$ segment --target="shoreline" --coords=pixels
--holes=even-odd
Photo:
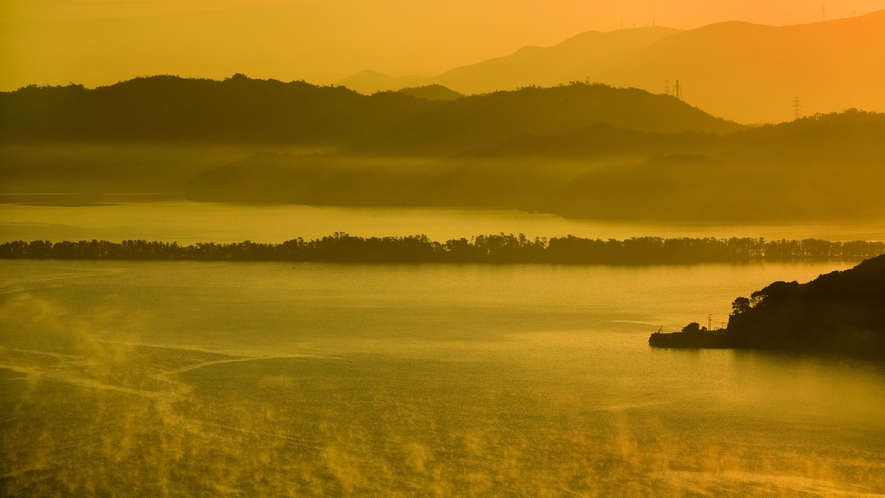
[[[47,240],[0,242],[0,259],[118,260],[270,261],[360,263],[471,263],[494,264],[660,265],[723,263],[837,261],[858,261],[885,254],[885,241],[865,241],[837,242],[815,239],[766,241],[762,238],[682,238],[636,237],[620,240],[591,239],[572,236],[531,239],[522,234],[479,235],[439,242],[422,235],[362,238],[337,231],[334,235],[308,240],[297,238],[278,244],[247,241],[227,244],[210,242],[186,245],[159,241],[127,240],[117,243],[104,240],[90,240],[51,242]]]

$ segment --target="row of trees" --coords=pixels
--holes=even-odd
[[[885,242],[856,241],[843,243],[816,239],[767,241],[761,238],[676,238],[638,237],[622,240],[607,240],[583,238],[573,236],[529,239],[522,234],[479,235],[471,238],[452,239],[442,243],[430,240],[424,235],[400,237],[364,238],[338,232],[333,235],[307,241],[299,238],[278,244],[246,242],[225,244],[201,243],[185,246],[174,243],[139,240],[129,240],[118,243],[94,240],[73,242],[17,241],[0,244],[0,259],[64,259],[294,261],[372,263],[536,263],[569,264],[682,264],[710,262],[781,261],[807,259],[832,259],[859,260],[885,253]]]

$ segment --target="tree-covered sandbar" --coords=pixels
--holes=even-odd
[[[0,244],[0,258],[11,259],[150,260],[269,261],[359,263],[465,263],[522,264],[692,264],[696,263],[811,260],[860,260],[885,253],[885,241],[859,241],[841,242],[816,239],[767,241],[763,238],[683,238],[635,237],[621,240],[584,238],[572,236],[530,239],[522,234],[481,235],[438,242],[421,235],[398,237],[358,237],[339,232],[332,235],[310,240],[298,238],[277,244],[246,241],[226,244],[207,242],[188,245],[158,241],[126,240],[119,243],[102,240],[80,241],[16,241]]]

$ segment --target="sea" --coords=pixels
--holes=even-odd
[[[679,496],[885,496],[885,364],[858,360],[735,350],[661,350],[647,346],[650,332],[677,330],[691,321],[715,327],[725,325],[733,301],[778,280],[806,282],[823,273],[851,268],[853,261],[635,266],[574,265],[324,264],[319,263],[1,260],[0,269],[0,494],[12,496]],[[362,236],[425,234],[436,241],[499,232],[551,237],[569,234],[604,239],[638,236],[807,238],[885,240],[885,225],[876,223],[731,226],[673,225],[581,221],[528,213],[437,209],[371,209],[233,205],[165,202],[66,206],[0,204],[0,240],[142,239],[184,242],[281,241],[297,237],[314,238],[340,231]]]

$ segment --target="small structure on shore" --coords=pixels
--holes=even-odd
[[[692,322],[684,327],[681,332],[665,333],[659,331],[652,334],[649,338],[649,345],[653,347],[674,348],[726,348],[724,330],[709,330],[705,327],[701,327],[697,322]]]

